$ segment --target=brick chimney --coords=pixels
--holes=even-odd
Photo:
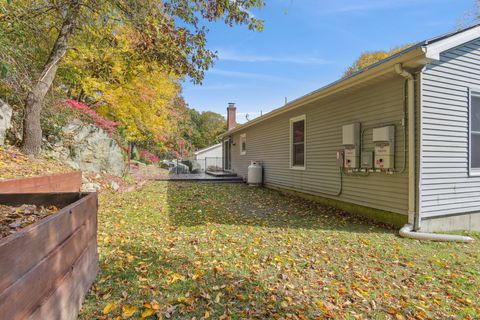
[[[237,123],[236,122],[236,110],[235,103],[229,103],[227,109],[227,130],[231,130],[235,128]]]

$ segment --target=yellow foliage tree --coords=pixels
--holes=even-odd
[[[77,46],[75,50],[70,51],[65,60],[64,66],[60,73],[66,83],[70,83],[70,96],[94,106],[99,114],[120,123],[119,129],[123,137],[128,141],[152,144],[160,151],[165,148],[170,138],[179,134],[177,123],[179,118],[183,117],[187,110],[175,108],[174,102],[181,90],[180,79],[167,73],[156,61],[147,61],[138,56],[136,34],[134,30],[124,26],[114,28],[107,26],[102,30],[89,30],[88,35],[94,35],[97,39],[78,41],[81,45]],[[103,47],[98,47],[98,43],[106,42],[110,43]]]
[[[344,72],[344,77],[347,77],[362,69],[363,69],[379,61],[387,58],[411,46],[413,44],[408,44],[402,46],[396,47],[388,51],[369,51],[362,53],[348,69]]]

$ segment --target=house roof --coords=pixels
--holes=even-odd
[[[440,60],[440,53],[475,39],[480,38],[480,24],[476,24],[469,27],[429,39],[417,43],[385,59],[381,60],[358,71],[298,98],[281,107],[254,119],[222,134],[223,137],[239,131],[259,123],[279,114],[289,111],[304,105],[310,102],[353,87],[357,85],[389,72],[393,72],[395,65],[400,64],[407,68],[417,69],[434,60]]]
[[[219,143],[214,145],[195,151],[194,154],[197,155],[201,153],[206,152],[211,150],[222,146],[222,143]]]

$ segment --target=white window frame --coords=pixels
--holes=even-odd
[[[307,160],[307,128],[306,115],[304,114],[299,116],[291,118],[290,119],[289,124],[290,122],[289,135],[290,135],[289,142],[289,165],[290,169],[297,170],[306,170]],[[297,122],[304,120],[304,162],[303,166],[293,165],[293,125],[296,121]]]
[[[480,131],[473,131],[472,128],[473,123],[472,118],[472,108],[473,110],[472,101],[472,97],[480,97],[480,87],[476,87],[478,88],[470,88],[469,91],[469,104],[468,108],[469,110],[468,115],[469,119],[468,142],[469,143],[468,148],[468,156],[469,154],[468,161],[469,159],[468,164],[469,176],[480,176],[480,168],[472,168],[472,135],[475,134],[479,134],[480,136]]]
[[[239,146],[240,151],[240,155],[246,155],[247,151],[247,146],[246,133],[244,133],[240,135]],[[242,141],[246,142],[245,143],[245,150],[242,150]]]

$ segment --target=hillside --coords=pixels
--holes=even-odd
[[[48,175],[58,173],[62,173],[74,171],[72,168],[56,160],[41,158],[31,158],[22,153],[15,147],[0,147],[0,180],[44,175]]]

